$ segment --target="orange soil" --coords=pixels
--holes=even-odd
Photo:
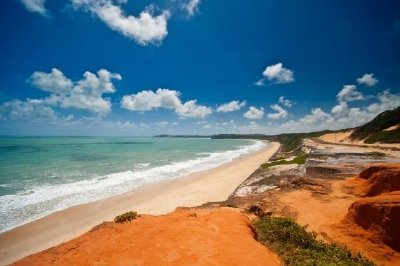
[[[324,239],[346,245],[355,252],[361,252],[367,257],[379,265],[400,265],[400,252],[398,248],[400,233],[400,192],[385,193],[375,197],[361,198],[355,193],[351,193],[357,185],[361,185],[363,193],[370,185],[367,179],[357,178],[355,179],[336,181],[330,181],[331,187],[331,191],[325,195],[316,194],[309,190],[303,189],[280,194],[277,199],[292,210],[296,215],[296,220],[302,225],[308,225],[308,229],[318,232]],[[381,181],[385,179],[374,179],[374,181],[380,180]]]
[[[373,164],[360,173],[357,177],[350,179],[346,182],[345,187],[348,191],[350,193],[363,197],[367,196],[369,197],[378,195],[382,193],[394,191],[400,191],[400,164],[392,163],[386,164]]]
[[[364,231],[366,238],[375,243],[384,243],[395,251],[400,252],[400,191],[395,191],[397,192],[384,193],[374,197],[369,197],[358,200],[351,205],[347,214],[342,221],[343,224],[352,226],[353,224],[360,226],[363,230],[357,230],[360,232]]]
[[[163,216],[142,216],[130,223],[118,224],[111,222],[104,223],[77,238],[42,252],[26,257],[12,265],[280,265],[279,259],[264,246],[256,241],[247,216],[235,210],[224,208],[218,209],[178,209],[174,212]]]

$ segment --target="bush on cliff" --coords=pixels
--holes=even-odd
[[[138,215],[137,216],[137,212],[130,211],[125,213],[124,213],[115,217],[114,220],[114,222],[119,223],[123,223],[136,219]]]
[[[285,265],[293,266],[316,265],[329,265],[364,266],[374,265],[373,263],[364,258],[359,254],[353,254],[345,247],[334,244],[330,244],[316,239],[317,234],[314,232],[307,232],[305,227],[299,226],[293,219],[278,217],[265,216],[253,222],[257,235],[258,240],[270,248],[280,256]]]

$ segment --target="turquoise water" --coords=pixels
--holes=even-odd
[[[183,176],[198,171],[208,169],[233,160],[239,156],[264,147],[265,143],[249,140],[228,140],[161,138],[98,137],[0,137],[0,231],[5,231],[44,216],[55,211],[64,209],[68,207],[101,199],[126,192],[142,185]]]

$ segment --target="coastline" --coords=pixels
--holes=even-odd
[[[102,222],[111,220],[117,215],[127,211],[133,210],[143,214],[159,215],[168,213],[179,207],[193,207],[209,202],[225,200],[244,180],[258,168],[260,164],[268,160],[279,149],[279,143],[271,142],[269,146],[259,151],[242,156],[233,161],[211,169],[198,172],[182,178],[147,185],[124,194],[86,204],[75,206],[49,215],[40,219],[0,234],[0,264],[7,264],[29,255],[46,249],[81,235]]]

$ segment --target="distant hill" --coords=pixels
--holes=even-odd
[[[391,127],[396,126],[400,124],[400,107],[396,108],[396,109],[383,112],[375,117],[374,119],[367,123],[361,126],[356,128],[350,136],[351,139],[356,140],[364,140],[365,143],[373,143],[377,142],[386,143],[400,143],[400,128],[398,127],[392,130],[384,131]]]
[[[396,109],[386,111],[380,114],[371,121],[359,127],[355,128],[350,138],[355,140],[356,139],[363,140],[367,143],[381,142],[384,143],[400,143],[400,128],[388,131],[383,131],[386,129],[400,124],[400,106]],[[351,129],[345,129],[334,131],[328,130],[306,133],[288,133],[276,135],[254,134],[221,134],[204,136],[202,135],[169,135],[165,134],[156,136],[154,137],[189,138],[187,137],[196,138],[228,139],[253,139],[273,141],[280,142],[282,146],[281,148],[283,152],[293,151],[301,145],[303,139],[308,138],[316,138],[328,133],[339,132],[350,130]]]
[[[306,133],[288,133],[276,135],[251,134],[221,134],[212,136],[211,138],[216,139],[258,139],[262,140],[275,141],[281,143],[282,147],[281,148],[283,152],[286,152],[294,150],[299,147],[302,142],[303,138],[313,138],[321,136],[328,133],[331,133],[332,131],[327,130],[323,131]]]
[[[164,134],[160,134],[162,135],[157,135],[152,137],[158,138],[156,137],[161,138],[211,138],[211,136],[207,135],[174,135]]]

